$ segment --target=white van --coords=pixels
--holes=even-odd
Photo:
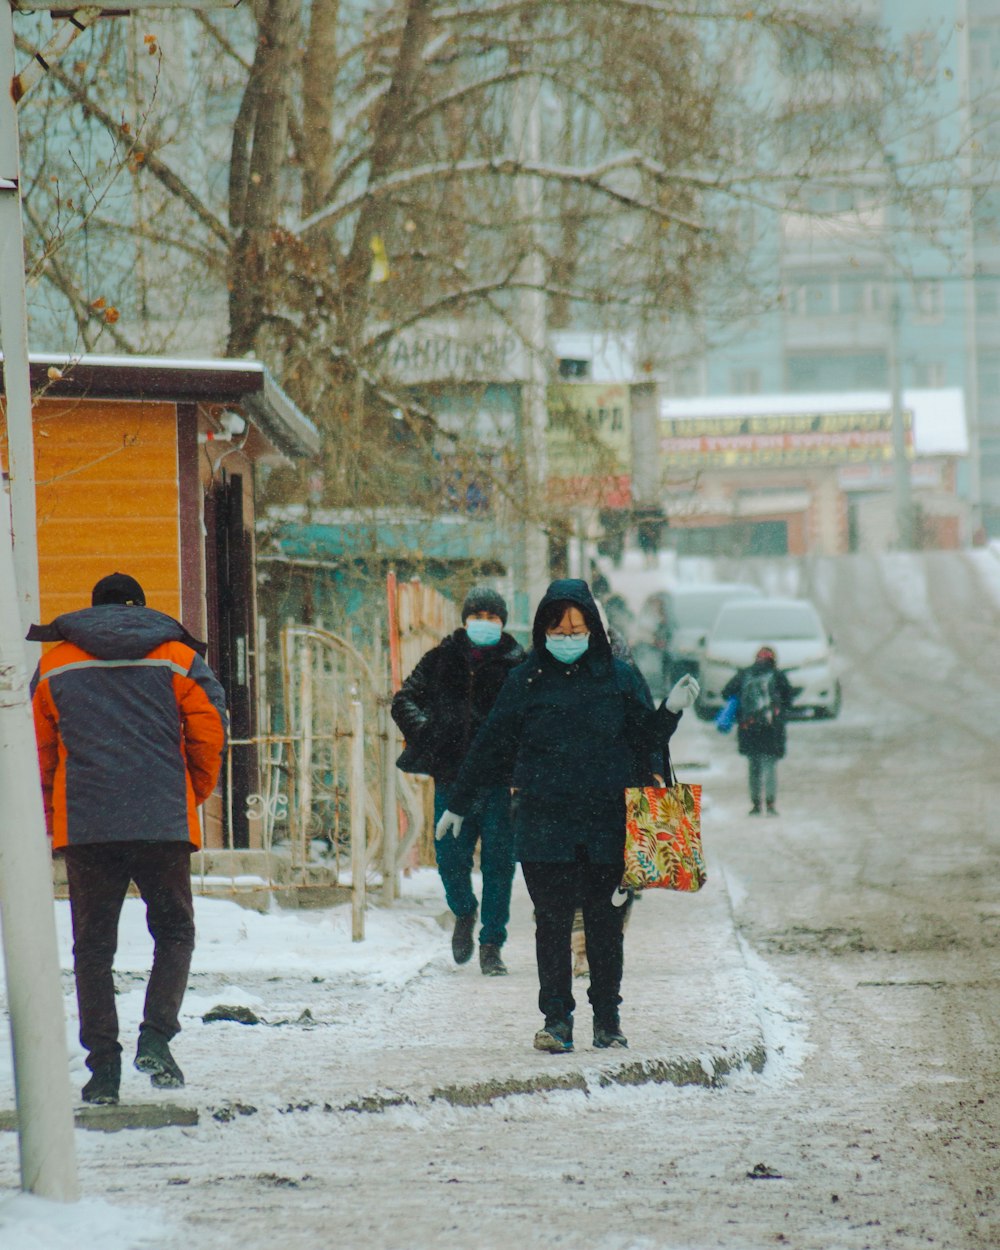
[[[733,582],[680,583],[670,589],[656,592],[647,599],[639,615],[638,634],[633,647],[639,661],[644,659],[640,651],[652,652],[649,665],[657,669],[657,679],[662,674],[668,686],[687,672],[698,677],[705,640],[720,610],[727,602],[761,596],[763,592],[753,584]]]
[[[760,646],[772,646],[776,652],[778,667],[785,673],[796,692],[793,704],[793,712],[816,717],[837,717],[841,706],[841,687],[836,675],[833,643],[814,605],[804,599],[749,599],[728,602],[720,611],[706,640],[701,665],[701,690],[698,712],[706,716],[714,715],[723,705],[722,690],[737,671],[752,664]]]

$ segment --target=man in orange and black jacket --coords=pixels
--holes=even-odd
[[[178,1018],[194,947],[194,919],[189,854],[202,843],[197,808],[215,788],[225,747],[227,720],[222,687],[201,655],[204,650],[175,619],[146,607],[143,589],[131,576],[114,572],[94,586],[91,607],[57,617],[49,626],[32,626],[28,639],[59,643],[44,655],[32,681],[33,706],[47,825],[54,852],[65,854],[74,937],[74,962],[81,1040],[92,1075],[81,1094],[88,1103],[118,1103],[122,1067],[112,967],[121,910],[130,882],[134,881],[145,903],[155,949],[134,1065],[158,1087],[176,1087],[185,1082],[167,1044],[181,1030]]]

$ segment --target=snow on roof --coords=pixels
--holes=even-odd
[[[283,455],[294,457],[316,456],[322,442],[318,428],[282,389],[263,362],[249,359],[217,359],[31,352],[28,358],[34,380],[46,376],[45,386],[49,394],[78,393],[101,396],[138,394],[175,400],[208,400],[243,403],[251,420]],[[52,367],[59,372],[55,375],[47,371]],[[2,356],[0,352],[0,375],[2,371]]]
[[[774,416],[866,412],[891,409],[891,397],[889,391],[861,391],[790,394],[718,396],[691,398],[665,398],[661,404],[660,416],[665,419],[706,419],[745,416]],[[913,413],[914,445],[917,455],[967,455],[969,448],[963,389],[959,388],[905,389],[902,394],[904,409]]]

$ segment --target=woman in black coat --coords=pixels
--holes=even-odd
[[[661,708],[655,711],[645,683],[626,663],[614,658],[589,587],[580,579],[553,581],[536,611],[530,657],[512,674],[470,750],[450,792],[449,808],[438,823],[438,837],[460,832],[476,786],[511,777],[515,793],[513,820],[517,855],[535,910],[540,1009],[545,1023],[534,1039],[535,1048],[555,1053],[572,1050],[574,998],[572,992],[571,931],[575,908],[582,905],[591,978],[588,994],[594,1012],[594,1043],[596,1047],[627,1046],[619,1021],[622,945],[621,910],[613,904],[624,867],[625,816],[624,789],[631,785],[652,784],[650,756],[664,756],[682,709],[694,702],[698,684],[684,677]]]
[[[777,761],[784,757],[786,749],[786,719],[794,697],[794,691],[785,674],[777,668],[776,653],[771,646],[759,648],[753,664],[734,675],[722,690],[722,698],[727,701],[734,697],[738,700],[737,739],[739,753],[748,758],[748,773],[751,804],[750,815],[761,815],[763,801],[769,815],[776,816]]]
[[[435,821],[448,808],[451,787],[475,735],[488,716],[509,673],[524,660],[524,651],[512,636],[503,631],[508,609],[502,596],[490,587],[475,587],[468,593],[462,608],[463,625],[423,656],[394,698],[390,712],[406,739],[406,747],[396,763],[403,771],[433,776],[435,784]],[[478,908],[471,877],[475,847],[479,841],[482,878],[482,923],[480,931],[480,968],[485,975],[503,975],[507,972],[500,953],[506,939],[515,862],[510,817],[510,796],[507,778],[477,789],[470,805],[470,817],[460,838],[435,841],[437,862],[448,904],[456,919],[452,937],[453,956],[458,964],[471,959]]]

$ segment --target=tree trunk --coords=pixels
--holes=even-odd
[[[385,96],[374,127],[368,175],[370,185],[378,182],[393,170],[408,133],[407,122],[424,69],[423,56],[430,28],[431,0],[408,0],[405,20],[392,83]],[[359,215],[350,250],[341,269],[341,303],[344,333],[343,340],[353,348],[360,338],[368,314],[368,283],[372,260],[371,243],[374,236],[384,234],[388,213],[384,200],[369,198],[364,202]]]
[[[341,0],[313,0],[303,70],[303,127],[304,149],[302,153],[304,167],[303,216],[308,216],[323,205],[330,187],[333,156],[332,124],[335,90],[340,72],[337,50],[337,31]]]
[[[252,110],[252,130],[248,159],[246,149],[246,127],[236,126],[231,166],[230,211],[239,231],[231,254],[229,284],[230,328],[227,355],[241,356],[252,350],[269,308],[269,256],[284,182],[283,173],[288,155],[289,98],[298,27],[299,0],[266,0],[260,12],[258,48],[244,94]],[[245,160],[247,172],[245,183],[238,171]],[[250,121],[241,107],[241,120]]]

